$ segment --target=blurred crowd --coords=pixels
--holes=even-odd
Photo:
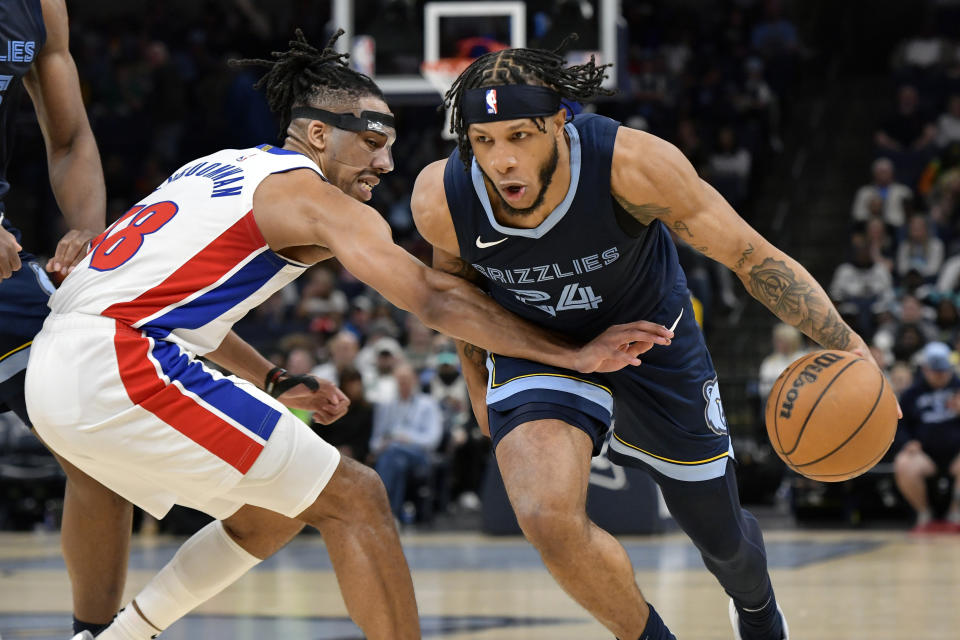
[[[960,306],[960,29],[955,8],[948,5],[930,14],[921,32],[901,42],[891,60],[892,95],[887,111],[877,120],[873,140],[874,155],[867,165],[870,180],[854,192],[849,213],[849,246],[847,259],[836,267],[828,291],[844,319],[866,340],[875,359],[885,372],[899,398],[904,416],[886,460],[892,461],[897,488],[917,514],[917,532],[960,531],[960,439],[960,322],[957,317]],[[810,347],[793,327],[778,325],[773,334],[774,352],[764,360],[759,373],[762,397],[766,397],[778,374]],[[931,493],[945,494],[939,511],[946,521],[936,521]]]

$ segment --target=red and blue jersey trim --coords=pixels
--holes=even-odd
[[[289,263],[270,251],[250,211],[208,245],[192,257],[163,281],[132,300],[113,304],[102,312],[104,316],[116,319],[128,325],[149,328],[152,336],[163,337],[178,328],[196,329],[215,319],[260,288]],[[235,268],[234,273],[220,283]],[[158,316],[165,309],[170,309]]]

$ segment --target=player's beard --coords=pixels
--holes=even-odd
[[[497,195],[500,201],[503,212],[509,215],[516,216],[526,216],[531,214],[542,205],[547,190],[551,184],[557,168],[559,159],[559,151],[557,143],[555,139],[553,149],[551,155],[541,166],[539,170],[539,179],[541,187],[536,199],[529,207],[521,208],[516,208],[510,205],[487,175],[481,168],[481,171],[486,181]]]

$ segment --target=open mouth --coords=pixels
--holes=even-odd
[[[516,201],[522,198],[526,191],[526,186],[517,184],[509,184],[501,187],[504,197],[508,200]]]
[[[360,178],[359,181],[361,188],[368,192],[372,192],[373,188],[379,183],[379,180],[374,179],[370,178]]]

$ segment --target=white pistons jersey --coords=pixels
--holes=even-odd
[[[252,205],[256,186],[269,175],[306,167],[322,175],[318,166],[305,155],[265,145],[248,149],[226,149],[188,163],[176,171],[152,193],[140,201],[91,243],[92,249],[51,298],[50,307],[57,314],[78,313],[108,317],[157,339],[172,341],[199,355],[216,349],[236,321],[303,272],[307,266],[284,258],[269,249],[254,219]]]

